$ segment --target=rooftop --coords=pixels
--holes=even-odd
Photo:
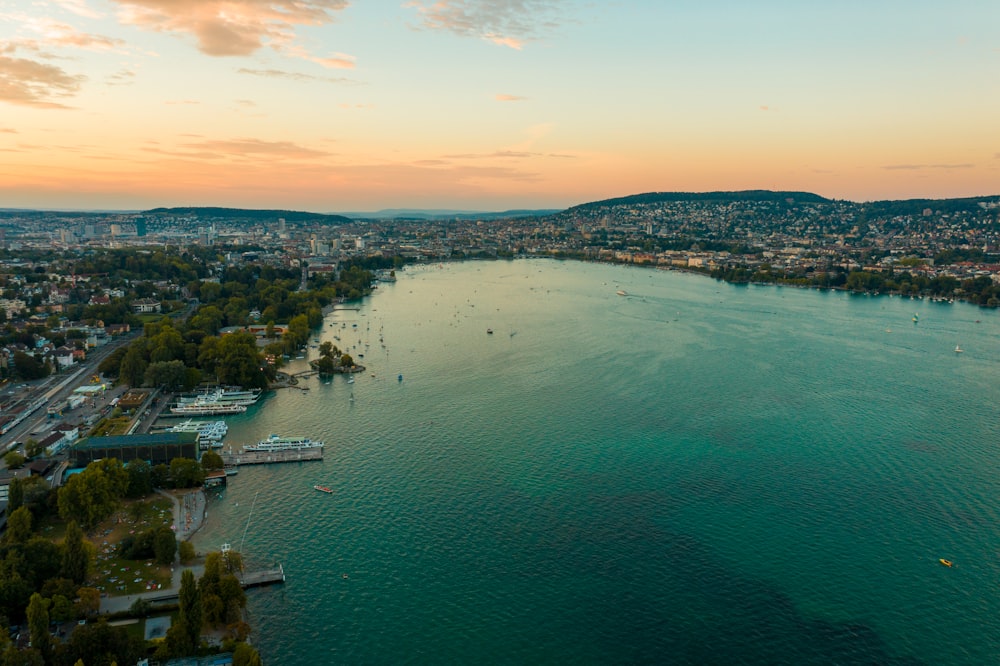
[[[77,450],[88,449],[98,449],[140,446],[159,446],[196,443],[198,439],[198,432],[167,432],[165,433],[124,435],[99,437],[92,437],[80,440],[73,448]]]

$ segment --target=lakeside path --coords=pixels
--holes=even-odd
[[[201,488],[192,490],[173,493],[161,490],[155,491],[173,501],[173,524],[178,542],[186,541],[202,526],[206,510],[206,494]],[[180,588],[182,572],[187,569],[192,571],[197,579],[204,573],[204,565],[200,564],[186,567],[180,566],[178,553],[171,568],[171,587],[132,595],[109,596],[101,599],[100,612],[103,614],[127,611],[136,600],[143,599],[152,602],[177,596]]]

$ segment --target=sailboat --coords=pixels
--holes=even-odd
[[[918,313],[914,313],[912,320],[915,324],[918,323],[919,319],[919,317]]]
[[[960,345],[956,345],[955,349],[955,353],[961,353],[965,350],[961,349]]]

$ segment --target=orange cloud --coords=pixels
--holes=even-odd
[[[69,108],[64,104],[57,102],[55,98],[71,96],[76,93],[85,77],[68,74],[59,67],[27,59],[4,56],[0,56],[0,100],[13,104],[43,108]]]
[[[208,55],[217,56],[247,56],[266,45],[285,55],[306,59],[326,67],[351,69],[354,65],[352,57],[338,54],[328,57],[315,56],[292,44],[297,26],[321,26],[333,20],[332,12],[343,10],[348,6],[348,0],[115,0],[121,7],[120,18],[123,22],[153,31],[189,34],[196,38],[199,50]]]
[[[975,168],[975,165],[970,163],[963,163],[959,164],[908,164],[886,165],[881,168],[885,170],[912,170],[935,169],[943,169],[947,170],[958,169],[968,169]]]
[[[551,29],[557,26],[555,19],[562,4],[561,0],[414,0],[403,6],[415,9],[421,18],[423,27],[434,30],[445,30],[464,37],[475,37],[519,51],[526,42],[539,38],[539,28]]]
[[[135,72],[128,70],[122,70],[114,74],[108,76],[105,83],[110,86],[117,85],[129,85],[132,83],[135,76]]]
[[[329,156],[329,153],[308,148],[286,141],[266,141],[250,138],[239,138],[226,140],[207,140],[183,144],[180,150],[171,151],[152,147],[143,148],[144,151],[171,156],[192,159],[234,159],[250,158],[257,160],[268,158],[279,160],[295,160],[320,158]]]
[[[34,40],[24,40],[20,45],[35,50],[47,47],[68,47],[94,51],[114,51],[123,52],[125,44],[124,40],[82,32],[73,26],[47,17],[22,16],[21,30],[30,31],[39,37]]]
[[[526,97],[514,95],[506,94],[497,94],[494,98],[498,101],[506,102],[513,101],[523,101],[527,99]]]
[[[82,17],[89,18],[98,18],[102,15],[88,6],[85,0],[55,0],[55,4],[70,12]]]

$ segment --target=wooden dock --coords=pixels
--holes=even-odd
[[[277,568],[248,572],[243,575],[241,580],[241,584],[244,589],[268,585],[285,582],[285,576],[282,565],[280,563]]]
[[[323,459],[323,446],[309,449],[294,451],[272,451],[268,452],[239,450],[235,451],[228,450],[219,452],[226,467],[234,467],[242,465],[296,462]]]

